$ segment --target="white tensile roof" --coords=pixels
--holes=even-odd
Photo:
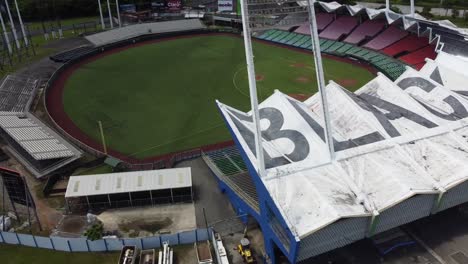
[[[102,174],[79,176],[72,176],[69,180],[65,196],[66,198],[99,195],[145,191],[171,189],[192,187],[191,168],[176,168],[172,169],[167,169],[144,171]]]
[[[468,118],[468,98],[460,94],[458,88],[448,87],[444,84],[457,84],[468,83],[468,76],[460,73],[450,73],[450,68],[445,65],[444,61],[455,60],[461,65],[468,62],[452,55],[444,53],[431,64],[439,65],[440,78],[433,75],[434,68],[425,67],[419,72],[410,68],[395,82],[380,74],[353,94],[334,82],[330,82],[326,89],[329,100],[329,109],[337,159],[330,163],[324,136],[320,101],[317,94],[302,103],[278,91],[259,105],[261,117],[262,142],[265,152],[266,174],[261,179],[290,228],[298,238],[302,238],[342,218],[365,216],[383,211],[415,195],[443,193],[468,179]],[[254,129],[250,113],[244,113],[218,102],[218,106],[248,159],[256,166],[255,150],[253,133]]]

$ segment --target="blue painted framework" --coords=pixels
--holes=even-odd
[[[283,254],[287,257],[290,263],[295,263],[299,246],[299,241],[289,228],[273,200],[258,174],[244,150],[239,142],[239,140],[222,113],[221,114],[234,141],[240,152],[242,158],[245,163],[255,185],[259,200],[260,214],[259,214],[237,195],[235,191],[229,188],[230,187],[221,181],[219,181],[219,186],[222,191],[227,194],[233,206],[239,215],[247,214],[253,217],[258,222],[263,233],[266,253],[272,263],[276,263],[275,256],[275,247],[279,248]],[[271,210],[280,223],[282,228],[286,231],[289,241],[290,241],[289,250],[284,246],[279,237],[274,231],[268,222],[266,213],[268,208]],[[218,110],[220,110],[218,105]]]

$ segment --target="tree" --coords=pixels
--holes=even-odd
[[[432,10],[432,8],[427,6],[424,6],[422,11],[421,14],[423,16],[427,18],[431,18],[433,16],[431,12]]]
[[[451,14],[452,18],[458,18],[460,15],[460,11],[457,9],[453,9],[452,12],[452,16]]]
[[[98,240],[102,238],[104,229],[103,228],[103,224],[99,222],[100,223],[94,224],[83,234],[87,237],[88,241],[89,240],[93,241]]]
[[[449,10],[453,5],[453,1],[451,0],[445,0],[442,2],[442,6],[446,11],[445,17],[446,16],[448,16],[448,12]]]

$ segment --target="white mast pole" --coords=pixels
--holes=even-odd
[[[119,6],[119,2],[120,1],[116,0],[116,8],[118,19],[119,27],[121,27],[121,22],[122,24],[121,20]]]
[[[23,36],[23,39],[26,46],[27,46],[29,45],[29,41],[26,35],[26,33],[25,28],[23,23],[22,18],[18,5],[17,0],[14,0],[16,9],[22,32]]]
[[[4,34],[5,42],[6,40],[8,50],[11,55],[13,53],[10,41],[8,34],[1,11],[0,12],[0,20],[2,28]]]
[[[386,11],[387,13],[390,9],[390,0],[386,0]]]
[[[410,10],[411,17],[413,17],[414,19],[415,15],[415,0],[410,0],[410,8],[411,12]]]
[[[243,35],[247,67],[249,88],[250,92],[250,96],[253,118],[255,129],[255,139],[257,164],[257,168],[259,176],[261,177],[265,176],[265,167],[263,151],[262,142],[258,104],[257,92],[255,74],[252,45],[250,31],[248,12],[246,0],[240,0],[243,30]]]
[[[16,31],[16,30],[12,16],[10,11],[9,4],[7,0],[5,0],[5,2],[7,13],[8,14],[11,25],[12,31],[16,44],[17,48],[20,49],[20,45]]]
[[[312,43],[312,51],[314,56],[317,79],[318,88],[321,100],[322,109],[324,121],[324,133],[326,144],[328,145],[330,160],[334,160],[335,157],[333,141],[329,114],[325,82],[323,67],[321,54],[319,37],[318,36],[318,31],[314,6],[315,0],[309,0],[308,3],[309,8],[308,8],[311,39]]]
[[[113,23],[111,11],[110,5],[110,1],[108,0],[107,1],[108,11],[109,15],[110,25],[111,29],[113,29]]]
[[[104,21],[102,8],[101,4],[101,0],[98,0],[99,12],[100,12],[101,26],[103,30],[105,29],[105,25]]]

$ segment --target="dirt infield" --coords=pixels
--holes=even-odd
[[[221,35],[235,37],[241,36],[229,33],[210,33],[208,34],[197,34],[169,37],[161,39],[143,41],[138,43],[130,44],[122,47],[118,47],[105,50],[100,53],[82,60],[66,67],[56,78],[46,92],[46,108],[52,120],[70,136],[93,149],[98,151],[103,152],[103,148],[102,144],[89,136],[76,125],[67,114],[64,109],[64,104],[63,100],[65,85],[67,81],[77,69],[88,63],[98,60],[104,57],[136,47],[183,38],[190,38],[196,36],[210,36]],[[141,159],[138,159],[112,149],[108,149],[108,155],[112,156],[132,164],[139,164],[171,159],[175,155],[182,152],[173,153]],[[326,56],[335,60],[345,62],[365,68],[371,72],[378,72],[369,65],[362,64],[353,60],[331,56]],[[233,141],[227,141],[196,148],[208,151],[232,145]],[[302,49],[280,45],[266,41],[259,40],[255,40],[269,45],[278,46],[300,52],[311,54],[311,52]],[[266,77],[260,74],[256,76],[257,81],[262,81]],[[303,79],[295,81],[302,82],[310,82],[310,79]],[[300,67],[298,64],[291,67]]]

